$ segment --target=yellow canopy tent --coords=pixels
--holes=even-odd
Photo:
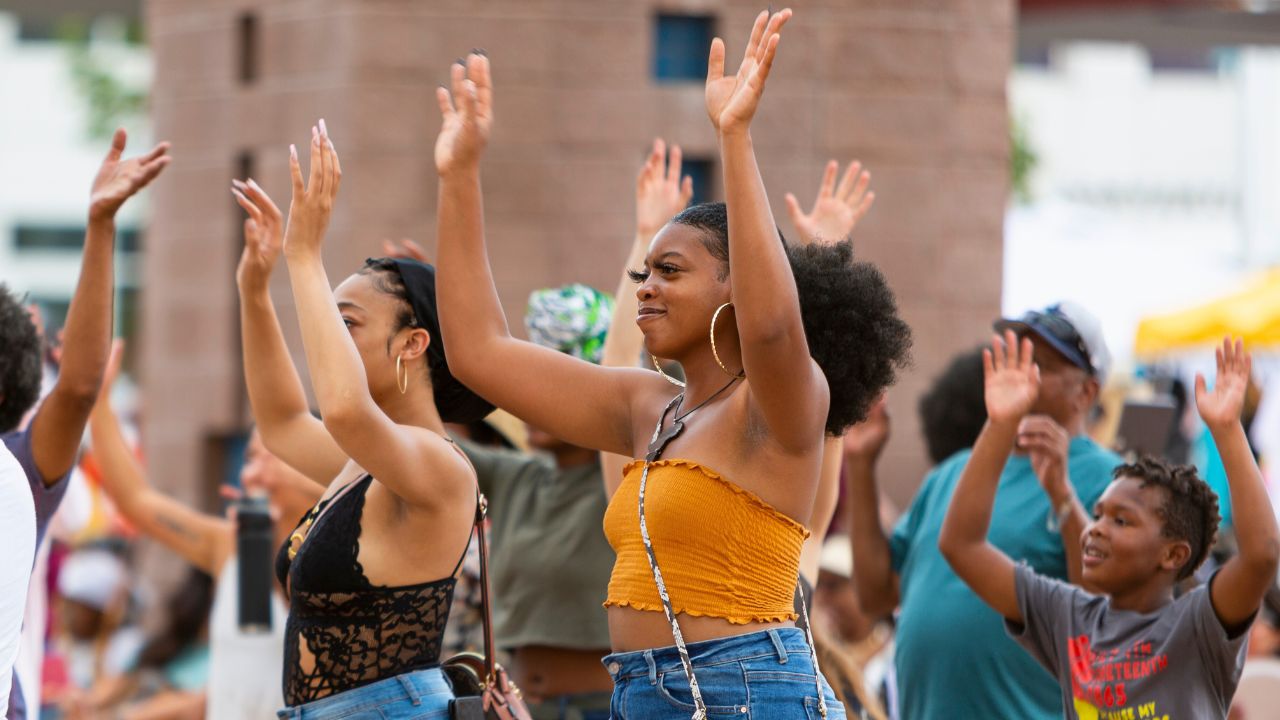
[[[1254,279],[1237,292],[1195,308],[1145,319],[1139,323],[1134,349],[1135,355],[1144,358],[1203,347],[1210,347],[1220,342],[1228,334],[1243,338],[1247,345],[1257,347],[1268,345],[1280,347],[1280,268],[1273,268]]]

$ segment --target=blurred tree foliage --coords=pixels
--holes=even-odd
[[[78,16],[70,16],[59,22],[58,37],[68,52],[68,64],[72,80],[87,105],[87,135],[94,140],[109,139],[116,128],[140,117],[145,113],[148,98],[146,90],[133,87],[113,71],[109,56],[111,48],[98,47],[93,41],[89,22]],[[142,41],[141,26],[137,21],[123,23],[121,42],[137,45]]]
[[[1031,200],[1031,177],[1039,161],[1034,149],[1031,145],[1024,120],[1014,116],[1010,122],[1011,149],[1010,154],[1010,168],[1011,188],[1015,202],[1026,203]]]

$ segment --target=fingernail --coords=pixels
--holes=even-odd
[[[322,135],[327,136],[327,129],[325,121],[322,117],[319,121],[319,125],[320,129]]]
[[[232,181],[232,185],[236,187],[237,188],[243,187],[244,183],[238,179],[233,178]]]
[[[250,178],[248,182],[249,185],[255,189],[260,189],[260,186],[258,185],[254,179]]]
[[[297,159],[297,154],[296,147],[293,143],[290,146],[290,154],[292,159],[295,160]]]
[[[466,63],[464,59],[460,57],[456,59],[455,60],[455,64],[465,67]]]

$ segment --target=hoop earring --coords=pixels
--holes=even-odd
[[[732,302],[727,302],[720,306],[713,315],[710,332],[710,340],[714,358],[721,369],[728,375],[735,378],[746,378],[745,369],[735,374],[728,369],[719,356],[716,345],[715,330],[718,317],[725,308],[733,306]]]
[[[656,371],[666,380],[670,383],[678,387],[685,388],[685,383],[666,374],[663,370],[656,356],[651,354],[651,360]]]
[[[409,375],[407,367],[403,367],[402,356],[398,354],[396,364],[396,372],[397,386],[401,394],[405,394],[408,386]],[[403,380],[400,378],[403,373]]]

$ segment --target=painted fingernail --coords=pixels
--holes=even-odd
[[[455,59],[454,64],[459,65],[465,67],[466,63],[464,59],[462,58],[459,58]]]
[[[261,190],[259,189],[261,189],[254,179],[250,178],[248,182],[248,185],[255,189]]]
[[[295,162],[297,159],[297,154],[296,147],[293,143],[290,146],[290,153],[291,157]]]
[[[319,121],[319,126],[321,134],[327,137],[327,129],[325,121],[322,117]]]
[[[238,179],[233,178],[231,182],[234,187],[238,188],[242,187],[246,184]]]

